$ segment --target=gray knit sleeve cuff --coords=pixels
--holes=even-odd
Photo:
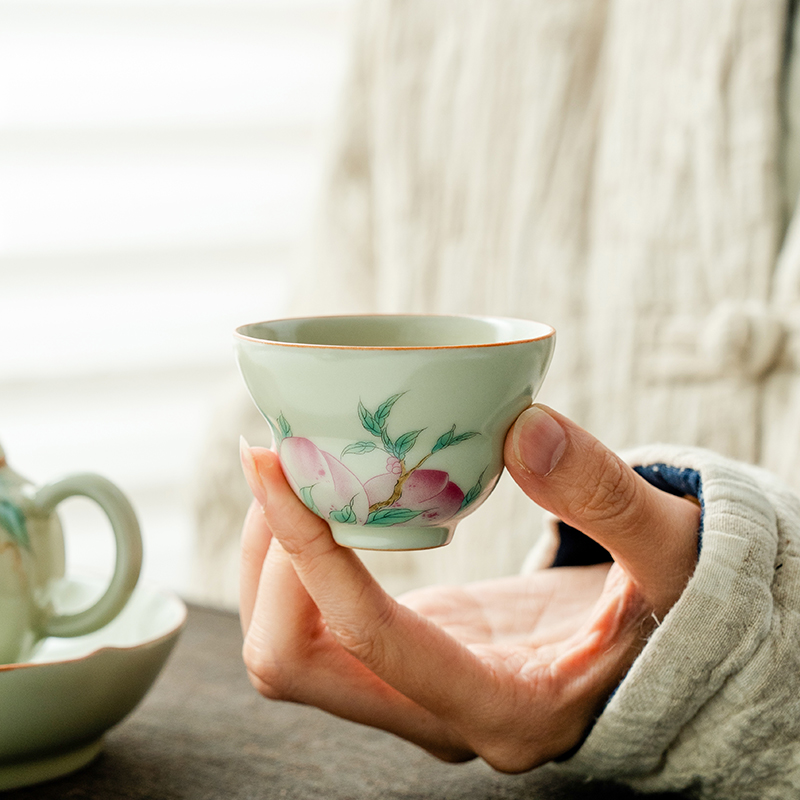
[[[658,445],[625,453],[631,466],[672,470],[671,475],[694,480],[704,508],[702,539],[696,570],[680,599],[658,627],[597,720],[583,745],[558,768],[593,778],[623,781],[637,789],[652,791],[687,791],[706,798],[795,797],[800,783],[800,603],[800,500],[773,476],[760,469],[732,461],[707,451]],[[539,566],[546,555],[542,545]]]

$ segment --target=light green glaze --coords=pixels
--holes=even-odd
[[[503,469],[503,443],[509,427],[537,394],[552,357],[555,339],[552,328],[535,322],[497,318],[393,316],[315,318],[258,323],[237,329],[236,344],[239,367],[252,398],[273,429],[287,479],[306,505],[328,521],[339,544],[368,549],[399,550],[436,547],[448,543],[459,520],[479,506],[491,492]]]
[[[0,448],[0,665],[29,658],[40,640],[47,636],[73,637],[87,634],[107,624],[120,612],[136,585],[142,564],[142,545],[140,532],[134,511],[120,490],[103,477],[87,473],[69,476],[38,489],[8,466]],[[109,518],[116,542],[116,562],[113,576],[107,590],[99,600],[88,608],[69,615],[56,614],[53,609],[52,594],[54,583],[64,575],[65,563],[63,532],[54,508],[63,500],[76,495],[85,496],[95,501]]]
[[[49,638],[45,641],[32,663],[0,666],[0,791],[49,780],[76,770],[91,761],[101,750],[103,734],[133,710],[149,689],[165,663],[185,622],[186,607],[177,597],[139,586],[122,612],[107,626],[89,635],[68,639]],[[98,587],[93,584],[75,581],[62,581],[53,589],[58,604],[79,608],[95,595]]]
[[[95,759],[102,750],[103,740],[101,738],[86,744],[81,744],[57,753],[40,757],[33,757],[20,763],[0,764],[0,791],[6,791],[56,779],[81,769]]]
[[[442,526],[420,527],[403,526],[389,529],[371,528],[367,526],[349,525],[328,521],[335,541],[344,546],[357,549],[382,550],[420,550],[431,549],[449,544],[455,529],[455,522]]]

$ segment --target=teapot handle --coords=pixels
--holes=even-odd
[[[42,636],[72,637],[88,634],[106,625],[118,615],[129,599],[137,583],[141,569],[143,552],[140,528],[133,508],[121,490],[107,479],[93,473],[79,473],[44,486],[32,497],[36,509],[49,516],[63,500],[75,496],[84,496],[97,503],[109,519],[116,542],[116,551],[114,572],[107,590],[92,606],[76,613],[52,616],[45,621]]]

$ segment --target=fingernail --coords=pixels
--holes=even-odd
[[[244,475],[249,487],[255,498],[262,507],[266,505],[267,499],[267,492],[258,470],[256,462],[251,449],[244,437],[240,435],[240,457]]]
[[[565,430],[542,406],[534,405],[521,414],[514,426],[512,442],[514,454],[525,469],[539,476],[545,476],[551,473],[563,455],[567,442]]]

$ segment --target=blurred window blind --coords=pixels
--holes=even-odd
[[[0,0],[0,439],[12,464],[36,483],[72,471],[95,470],[116,481],[133,500],[142,522],[146,548],[145,577],[183,592],[187,586],[192,535],[187,488],[220,386],[236,377],[230,335],[236,324],[282,313],[293,255],[310,223],[326,135],[346,61],[349,0]],[[79,568],[107,568],[113,549],[94,510],[69,500],[66,510],[70,561]]]

